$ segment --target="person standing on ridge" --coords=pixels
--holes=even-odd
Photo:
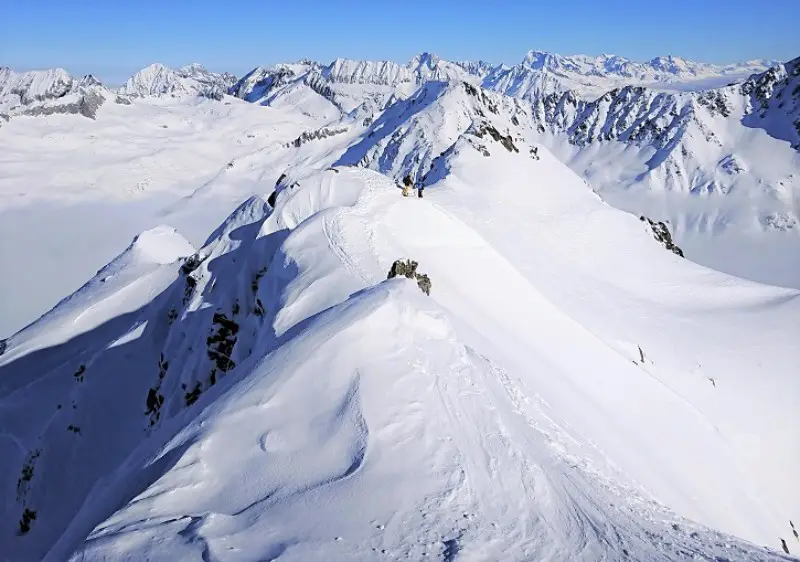
[[[409,175],[406,175],[403,179],[403,191],[402,193],[404,197],[408,197],[410,193],[410,190],[412,186],[412,181]]]

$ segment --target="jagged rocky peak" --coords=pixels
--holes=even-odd
[[[159,63],[154,63],[134,74],[120,89],[118,93],[134,97],[161,96],[175,96],[194,95],[216,99],[221,99],[224,95],[235,82],[235,77],[228,73],[220,74],[209,71],[199,64],[195,63],[184,66],[176,70]]]
[[[322,71],[323,78],[328,81],[340,83],[388,85],[395,85],[405,82],[413,82],[415,78],[411,70],[392,61],[371,61],[338,58]]]
[[[800,56],[783,64],[777,64],[761,74],[751,76],[741,87],[741,92],[750,98],[752,111],[744,120],[745,125],[764,129],[772,136],[790,142],[796,150],[800,150]]]
[[[415,69],[422,67],[425,67],[429,69],[435,68],[441,60],[437,55],[429,52],[422,52],[411,59],[408,66]]]
[[[6,97],[6,103],[14,105],[13,100],[7,99],[16,97],[16,102],[25,105],[48,99],[53,99],[63,96],[73,88],[75,80],[67,71],[61,68],[28,71],[20,73],[15,72],[9,68],[3,66],[0,70],[0,104]]]
[[[178,69],[178,74],[189,78],[193,78],[202,82],[207,83],[220,84],[228,88],[237,82],[236,76],[231,73],[226,72],[222,73],[217,73],[209,71],[201,63],[191,63]]]
[[[194,62],[180,67],[179,71],[186,75],[204,75],[208,73],[208,71],[202,64]]]
[[[431,81],[426,83],[407,99],[399,99],[380,114],[371,124],[360,140],[344,153],[337,164],[367,167],[391,176],[399,180],[408,174],[415,182],[422,181],[431,169],[435,159],[446,151],[466,132],[474,127],[475,135],[487,137],[483,145],[497,140],[507,150],[518,151],[517,142],[531,123],[530,113],[523,102],[485,90],[466,81]]]
[[[534,50],[530,50],[526,54],[523,60],[522,64],[532,69],[541,69],[543,68],[554,69],[558,68],[563,60],[563,57],[542,51]]]
[[[648,64],[654,69],[658,71],[665,72],[678,75],[686,72],[695,73],[695,63],[690,63],[679,57],[670,55],[668,56],[661,56],[653,58]]]
[[[87,74],[81,78],[77,85],[84,87],[91,86],[103,86],[102,82],[93,75],[91,74]]]
[[[117,97],[92,75],[87,75],[78,80],[62,69],[55,69],[18,73],[3,67],[0,71],[0,114],[2,118],[1,124],[16,116],[41,116],[55,114],[72,114],[94,119],[98,110],[108,99]]]
[[[486,76],[498,66],[495,64],[481,60],[475,61],[455,61],[454,64],[468,72],[468,73],[482,78]]]

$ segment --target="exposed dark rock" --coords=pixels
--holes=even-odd
[[[58,114],[79,114],[91,119],[95,119],[97,111],[105,102],[105,98],[101,95],[93,91],[84,91],[80,97],[75,101],[71,103],[56,103],[28,108],[19,114],[21,115],[34,116]]]
[[[285,145],[287,148],[292,147],[299,147],[309,141],[322,139],[347,132],[348,128],[347,127],[337,128],[328,128],[324,127],[319,129],[311,131],[305,131],[293,141]]]
[[[270,206],[274,208],[275,206],[277,193],[278,192],[274,191],[268,196],[267,202]]]
[[[488,134],[491,138],[499,143],[510,152],[520,152],[514,144],[511,135],[503,135],[494,127],[488,123],[484,122],[472,128],[471,132],[477,137],[482,138]]]
[[[255,275],[251,283],[251,289],[254,295],[257,293],[259,287],[260,279],[265,275],[267,271],[267,267],[265,266],[258,270]]]
[[[18,534],[21,536],[26,534],[30,531],[31,527],[31,523],[35,520],[37,516],[36,511],[30,509],[26,507],[23,512],[22,516],[19,522],[19,529]]]
[[[7,348],[7,340],[5,339],[0,339],[0,356],[2,356],[5,352]]]
[[[186,257],[181,267],[181,271],[185,276],[196,270],[199,266],[204,260],[199,254],[193,254],[193,255]]]
[[[86,366],[83,364],[81,364],[73,375],[77,382],[83,382],[84,380],[84,374],[86,370]]]
[[[192,295],[193,291],[197,284],[197,279],[191,274],[186,277],[186,288],[185,288],[183,301],[185,304],[188,300]]]
[[[202,386],[200,382],[196,382],[195,386],[191,392],[185,393],[185,401],[187,406],[191,405],[197,401],[202,393]]]
[[[215,363],[216,369],[223,373],[227,372],[235,367],[235,363],[230,359],[236,342],[239,325],[235,322],[229,319],[222,312],[215,312],[213,316],[212,332],[207,339],[207,353],[209,358]]]
[[[150,388],[146,400],[146,405],[147,409],[145,413],[146,415],[150,416],[150,426],[154,425],[160,418],[160,409],[164,402],[164,396],[159,393],[159,389],[161,381],[159,380],[157,387]]]
[[[664,222],[657,222],[645,216],[640,216],[640,220],[648,224],[653,235],[656,240],[664,245],[664,247],[679,256],[684,257],[683,251],[673,242],[671,234],[667,226]]]
[[[397,277],[405,277],[409,279],[416,279],[419,287],[426,295],[430,295],[431,285],[431,281],[427,274],[420,274],[416,272],[418,266],[418,262],[409,259],[405,260],[396,260],[393,264],[388,274],[387,279],[391,279]]]
[[[404,276],[410,279],[414,278],[418,266],[418,262],[410,260],[403,261],[401,260],[396,260],[393,264],[390,270],[387,278],[390,279],[400,276]]]
[[[20,477],[18,478],[17,487],[17,501],[23,501],[27,495],[31,482],[33,478],[37,459],[38,459],[41,453],[41,449],[33,449],[28,455],[21,469]]]
[[[263,317],[265,313],[266,312],[263,304],[261,300],[257,298],[256,301],[253,311],[253,313],[260,317]]]

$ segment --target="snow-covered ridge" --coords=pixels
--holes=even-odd
[[[304,60],[291,68],[293,74],[320,69],[325,79],[333,83],[349,84],[398,85],[405,83],[421,84],[426,81],[459,80],[483,80],[483,86],[505,94],[532,98],[542,94],[575,90],[585,96],[595,96],[619,86],[654,84],[668,85],[725,77],[736,80],[766,69],[776,61],[759,60],[723,65],[696,62],[672,56],[658,57],[646,62],[638,62],[615,55],[603,55],[596,57],[581,55],[566,56],[540,51],[529,51],[520,64],[511,66],[494,64],[483,61],[466,61],[450,62],[430,53],[423,53],[414,57],[407,63],[403,64],[392,61],[381,61],[338,59],[326,66]],[[277,65],[269,71],[285,70],[286,65]]]
[[[395,103],[372,131],[395,126],[410,142],[425,125],[449,127],[423,200],[404,199],[392,180],[372,170],[307,161],[292,182],[279,182],[273,197],[253,196],[232,213],[195,253],[179,235],[165,226],[145,233],[79,292],[33,326],[9,339],[0,360],[0,474],[7,474],[0,540],[10,558],[87,561],[117,558],[255,560],[285,556],[306,560],[402,558],[531,560],[682,560],[687,552],[708,558],[766,562],[780,557],[730,534],[778,549],[798,493],[791,469],[798,462],[790,440],[797,381],[792,375],[798,292],[740,282],[693,265],[661,247],[641,220],[608,207],[546,149],[505,135],[521,102],[479,90],[470,84],[429,82],[413,98]],[[433,280],[429,297],[410,281],[385,278],[393,260],[408,256]],[[751,450],[752,435],[763,437],[770,456]],[[684,329],[690,322],[705,338]]]
[[[100,106],[109,99],[121,104],[127,104],[127,100],[115,94],[105,87],[98,79],[91,75],[86,75],[78,80],[62,69],[56,69],[18,73],[6,68],[0,68],[0,125],[14,116],[39,116],[55,114],[77,114],[94,119]]]
[[[751,74],[764,71],[778,61],[759,60],[723,65],[696,62],[672,56],[658,57],[646,62],[638,62],[615,55],[604,55],[593,57],[582,55],[565,56],[541,51],[530,51],[521,63],[510,67],[501,66],[494,69],[484,79],[483,85],[490,89],[532,101],[544,95],[572,91],[589,99],[595,98],[612,89],[630,85],[657,86],[663,88],[677,87],[686,88],[695,82],[698,90],[706,88],[713,78],[721,85],[742,80]]]
[[[742,92],[751,95],[752,110],[744,122],[749,126],[767,130],[774,137],[789,141],[796,149],[800,151],[800,56],[784,64],[776,65],[763,73],[752,77],[742,85]]]
[[[63,96],[73,88],[75,80],[69,73],[60,68],[45,70],[39,70],[17,73],[6,67],[0,67],[0,102],[9,105],[14,105],[14,100],[9,98],[15,97],[17,104],[28,105],[34,102],[57,98]]]
[[[141,70],[132,76],[119,90],[120,94],[133,97],[154,96],[172,96],[176,97],[189,95],[206,97],[214,99],[221,99],[237,79],[230,73],[219,74],[208,71],[201,65],[195,63],[176,69],[172,69],[162,64],[155,63]]]
[[[613,75],[645,81],[669,81],[693,79],[715,75],[736,75],[759,72],[777,63],[779,61],[757,60],[721,65],[693,61],[674,56],[659,56],[645,62],[637,62],[618,55],[606,54],[594,57],[585,55],[564,56],[547,52],[531,50],[527,53],[521,64],[534,70],[543,69],[564,74],[573,73],[588,76],[609,76]]]

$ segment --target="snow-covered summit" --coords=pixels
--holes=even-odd
[[[75,79],[63,69],[59,68],[44,70],[37,70],[18,73],[7,67],[0,67],[0,112],[4,107],[8,109],[20,105],[29,105],[35,102],[58,98],[64,95],[72,89],[75,83]]]
[[[0,68],[0,125],[12,118],[19,116],[43,116],[55,114],[77,114],[94,119],[99,108],[109,99],[122,104],[129,103],[105,87],[97,78],[90,74],[78,79],[59,68],[55,69],[17,73],[7,68]]]
[[[752,76],[741,87],[742,92],[751,96],[752,111],[744,121],[748,126],[765,129],[774,137],[789,141],[800,152],[800,56],[784,64],[779,64],[760,74]]]
[[[189,95],[220,99],[235,82],[235,77],[229,73],[219,74],[208,71],[202,65],[195,63],[177,69],[173,69],[158,63],[154,63],[134,74],[119,90],[120,94],[133,97],[156,96],[170,96],[177,97]]]

